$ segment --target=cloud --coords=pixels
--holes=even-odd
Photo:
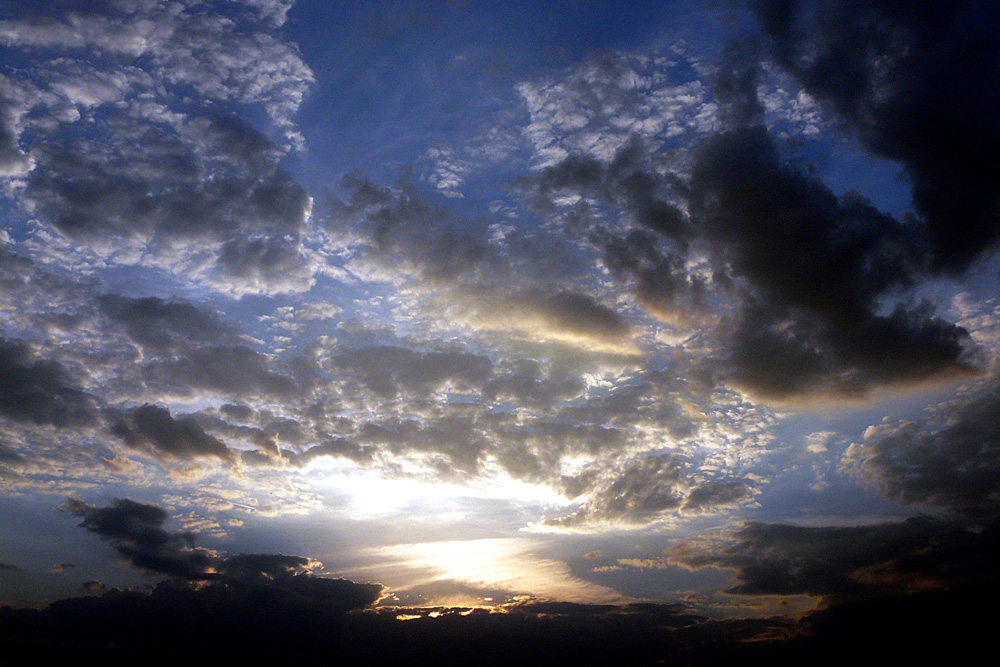
[[[61,427],[78,426],[94,423],[97,419],[96,402],[89,394],[75,386],[65,368],[57,362],[33,358],[28,346],[24,342],[0,339],[0,374],[5,378],[0,391],[0,414],[16,421]]]
[[[126,499],[118,500],[108,507],[96,507],[71,498],[60,507],[65,511],[83,519],[80,526],[111,542],[120,555],[133,565],[151,573],[167,574],[182,580],[214,582],[213,594],[226,598],[238,597],[243,603],[258,605],[288,604],[293,605],[323,604],[323,610],[341,613],[370,605],[381,596],[382,586],[314,576],[307,573],[321,566],[317,562],[302,557],[279,554],[236,554],[224,558],[212,551],[195,547],[196,534],[189,532],[171,532],[163,527],[169,516],[162,508]],[[178,584],[176,590],[182,595],[185,587]]]
[[[71,256],[76,269],[83,262],[154,266],[234,294],[294,292],[308,289],[313,284],[314,262],[304,246],[312,209],[312,198],[278,165],[288,150],[303,143],[291,121],[314,78],[294,47],[270,33],[283,22],[290,3],[264,1],[238,8],[230,3],[104,3],[86,8],[45,8],[28,4],[13,9],[0,24],[0,43],[32,56],[56,50],[60,56],[39,59],[46,65],[0,78],[0,171],[23,178],[17,190],[8,192],[28,215],[52,226],[35,232],[32,248],[39,256]],[[282,146],[234,114],[260,116],[260,108]],[[194,98],[206,101],[206,107],[191,103]],[[91,141],[96,132],[102,133],[102,141]]]
[[[460,351],[437,351],[421,352],[398,346],[378,346],[346,350],[332,359],[337,368],[357,376],[367,389],[384,399],[395,398],[401,391],[422,396],[449,386],[461,389],[480,386],[493,374],[493,365],[488,357]]]
[[[483,398],[491,403],[499,399],[508,399],[520,406],[545,407],[580,396],[585,393],[586,387],[582,379],[569,368],[560,368],[558,364],[552,364],[547,370],[539,361],[528,359],[519,360],[510,371],[502,374],[498,373],[483,387]]]
[[[548,201],[566,188],[595,194],[624,212],[632,227],[605,225],[594,230],[589,240],[603,255],[605,266],[614,277],[633,282],[639,303],[676,325],[709,327],[718,346],[715,370],[724,379],[767,398],[792,399],[814,396],[862,397],[876,386],[908,384],[970,372],[968,331],[937,317],[928,303],[908,303],[902,296],[927,275],[926,240],[921,225],[888,217],[854,192],[838,197],[822,181],[783,161],[771,135],[760,125],[718,133],[704,140],[694,155],[690,176],[662,175],[640,141],[629,142],[608,163],[584,156],[571,156],[534,176],[532,195]]]
[[[526,105],[531,120],[521,132],[535,149],[535,162],[542,167],[554,165],[573,153],[585,153],[593,158],[607,160],[636,134],[660,144],[673,143],[711,129],[715,124],[715,109],[708,88],[695,77],[695,63],[677,48],[650,56],[604,51],[593,54],[576,67],[539,79],[518,84],[517,89]]]
[[[108,130],[118,139],[98,148],[84,149],[77,136],[51,142],[37,151],[39,167],[28,177],[25,195],[27,206],[40,214],[66,236],[121,264],[144,261],[167,268],[185,263],[192,276],[202,275],[209,281],[232,280],[238,289],[248,291],[284,291],[310,284],[312,274],[300,244],[311,214],[312,200],[305,191],[276,166],[281,152],[257,131],[231,117],[200,117],[181,122],[177,128],[111,111]]]
[[[597,351],[624,352],[632,351],[629,342],[631,327],[622,315],[597,301],[594,297],[579,292],[563,291],[548,294],[537,289],[502,297],[491,297],[484,295],[485,306],[472,305],[477,312],[470,318],[474,326],[483,330],[506,331],[512,334],[537,339],[558,341]]]
[[[218,314],[201,309],[192,304],[180,301],[168,301],[155,297],[131,298],[114,294],[106,294],[98,297],[99,308],[110,318],[123,324],[131,338],[137,342],[155,349],[168,347],[181,348],[191,343],[215,342],[238,335],[235,326],[222,320]]]
[[[744,595],[823,595],[839,601],[910,594],[998,583],[995,559],[998,547],[997,527],[992,524],[984,529],[930,517],[919,517],[896,523],[846,527],[807,527],[779,524],[747,524],[726,541],[713,545],[685,543],[670,549],[670,563],[696,568],[708,566],[734,569],[740,582],[728,592]]]
[[[147,571],[168,574],[188,579],[211,579],[210,567],[214,560],[210,552],[194,548],[195,535],[191,533],[174,533],[162,528],[169,516],[162,508],[126,499],[118,500],[108,507],[96,507],[71,498],[61,507],[65,511],[82,519],[80,526],[111,542],[122,557],[135,566]]]
[[[457,320],[478,330],[499,332],[608,351],[629,351],[630,327],[624,317],[587,292],[590,277],[574,275],[584,267],[564,239],[552,235],[483,225],[479,220],[466,220],[407,181],[395,189],[382,187],[354,174],[342,180],[348,201],[333,201],[336,220],[328,229],[358,255],[351,263],[351,269],[374,280],[396,281],[408,294],[432,302],[427,308],[439,320]]]
[[[374,447],[362,445],[348,438],[332,438],[306,449],[299,457],[302,462],[307,463],[317,458],[324,457],[340,457],[348,459],[360,464],[368,463],[372,461],[376,451]]]
[[[146,404],[127,413],[111,427],[112,433],[119,437],[131,448],[143,449],[161,457],[177,459],[188,459],[194,457],[209,456],[228,461],[232,459],[232,453],[222,441],[208,434],[190,417],[173,418],[168,408]]]
[[[586,499],[584,507],[569,516],[547,519],[544,524],[555,527],[583,527],[605,523],[638,526],[664,520],[676,513],[694,513],[718,510],[747,502],[757,493],[754,487],[746,481],[737,479],[697,483],[694,471],[684,459],[677,455],[651,454],[628,461],[621,471],[586,471],[578,477],[563,479],[567,493],[574,496],[583,494]]]
[[[243,345],[206,345],[188,349],[176,356],[152,360],[143,367],[143,372],[148,382],[159,390],[184,395],[191,394],[193,389],[211,391],[237,397],[259,395],[290,397],[296,395],[308,386],[311,381],[308,368],[297,376],[282,374],[274,370],[269,356]]]
[[[30,4],[15,8],[0,24],[0,41],[9,47],[29,49],[62,49],[77,57],[103,53],[144,59],[159,85],[187,86],[204,96],[219,100],[234,100],[244,104],[262,104],[275,123],[285,124],[301,103],[314,77],[294,47],[269,33],[270,29],[281,25],[291,3],[259,0],[248,4],[256,12],[246,12],[236,20],[222,11],[229,3],[170,3],[146,2],[101,3],[84,8],[76,6],[41,8]]]
[[[759,127],[724,133],[708,141],[697,157],[691,178],[692,215],[718,249],[717,266],[748,282],[751,295],[738,318],[730,345],[733,379],[761,394],[782,397],[803,394],[864,395],[871,386],[910,382],[971,370],[963,357],[969,333],[935,316],[929,305],[896,304],[888,314],[882,314],[880,301],[916,283],[924,266],[921,228],[901,223],[880,212],[858,195],[850,194],[837,198],[822,182],[782,163],[773,140]]]
[[[1000,407],[1000,387],[991,382],[981,389],[941,404],[931,415],[918,420],[879,424],[866,430],[863,440],[850,446],[844,456],[843,466],[858,479],[872,484],[888,497],[906,503],[946,508],[969,516],[994,517],[1000,509],[1000,428],[995,417]]]
[[[19,145],[15,116],[5,98],[0,93],[0,177],[14,177],[23,175],[31,171],[34,167],[34,161],[31,156],[23,152]],[[0,85],[0,89],[7,86]]]
[[[1000,132],[995,121],[1000,108],[994,85],[1000,75],[1000,41],[992,27],[1000,17],[995,6],[974,2],[897,3],[886,0],[859,5],[838,0],[817,5],[796,0],[760,0],[752,5],[770,41],[772,55],[815,97],[830,104],[871,152],[901,163],[913,188],[913,201],[928,230],[935,268],[958,272],[966,268],[986,250],[994,247],[1000,232],[1000,198],[995,185],[1000,175],[1000,168],[992,157],[1000,147]]]

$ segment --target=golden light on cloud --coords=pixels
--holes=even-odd
[[[434,583],[455,582],[472,589],[507,592],[511,594],[556,599],[573,602],[610,604],[629,602],[629,598],[609,588],[585,581],[572,574],[567,564],[559,560],[534,555],[541,545],[538,541],[520,538],[495,538],[491,539],[459,540],[396,545],[374,549],[369,553],[380,561],[373,566],[398,593],[417,587],[432,589]],[[429,601],[432,605],[456,603],[449,597]],[[468,595],[462,595],[461,603],[468,603]]]

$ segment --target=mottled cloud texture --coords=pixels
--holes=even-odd
[[[36,615],[0,609],[0,657],[23,629],[22,658],[36,648],[123,646],[122,659],[140,659],[175,641],[218,658],[220,645],[239,645],[238,658],[286,645],[290,655],[382,662],[431,659],[444,644],[475,665],[524,651],[528,663],[563,655],[601,664],[802,659],[873,636],[864,620],[899,612],[882,645],[937,622],[962,638],[961,624],[904,610],[938,608],[976,628],[967,601],[994,593],[999,455],[997,248],[1000,232],[1000,14],[990,3],[772,0],[588,3],[565,7],[466,2],[298,3],[288,0],[114,0],[84,3],[13,2],[0,7],[0,526],[12,526],[0,541],[0,605],[46,607]]]

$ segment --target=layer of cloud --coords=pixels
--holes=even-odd
[[[312,285],[313,264],[303,244],[311,214],[312,198],[278,165],[289,148],[302,143],[291,121],[314,78],[294,47],[270,32],[282,23],[290,2],[237,8],[230,3],[138,3],[105,3],[84,9],[20,6],[0,23],[0,42],[34,56],[58,53],[30,73],[15,70],[0,80],[0,170],[19,178],[15,201],[51,228],[36,231],[32,246],[36,254],[75,259],[78,268],[88,263],[141,264],[196,278],[220,290],[238,294],[299,291]],[[271,129],[281,135],[282,146],[231,113],[240,109],[263,108]],[[191,106],[191,93],[217,108]],[[107,137],[94,142],[95,129]]]

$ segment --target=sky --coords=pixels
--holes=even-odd
[[[758,654],[793,659],[872,636],[871,619],[893,617],[885,636],[924,628],[943,641],[970,640],[981,621],[970,602],[997,592],[1000,523],[1000,314],[997,247],[1000,236],[1000,11],[989,2],[797,0],[526,1],[114,0],[52,3],[27,0],[0,4],[0,618],[0,657],[21,665],[80,641],[102,656],[138,656],[183,634],[203,650],[264,651],[269,645],[236,640],[237,628],[262,623],[305,656],[331,650],[372,665],[372,651],[396,665],[401,644],[429,659],[442,644],[480,665],[482,645],[543,660],[573,647],[579,661],[719,660]]]

